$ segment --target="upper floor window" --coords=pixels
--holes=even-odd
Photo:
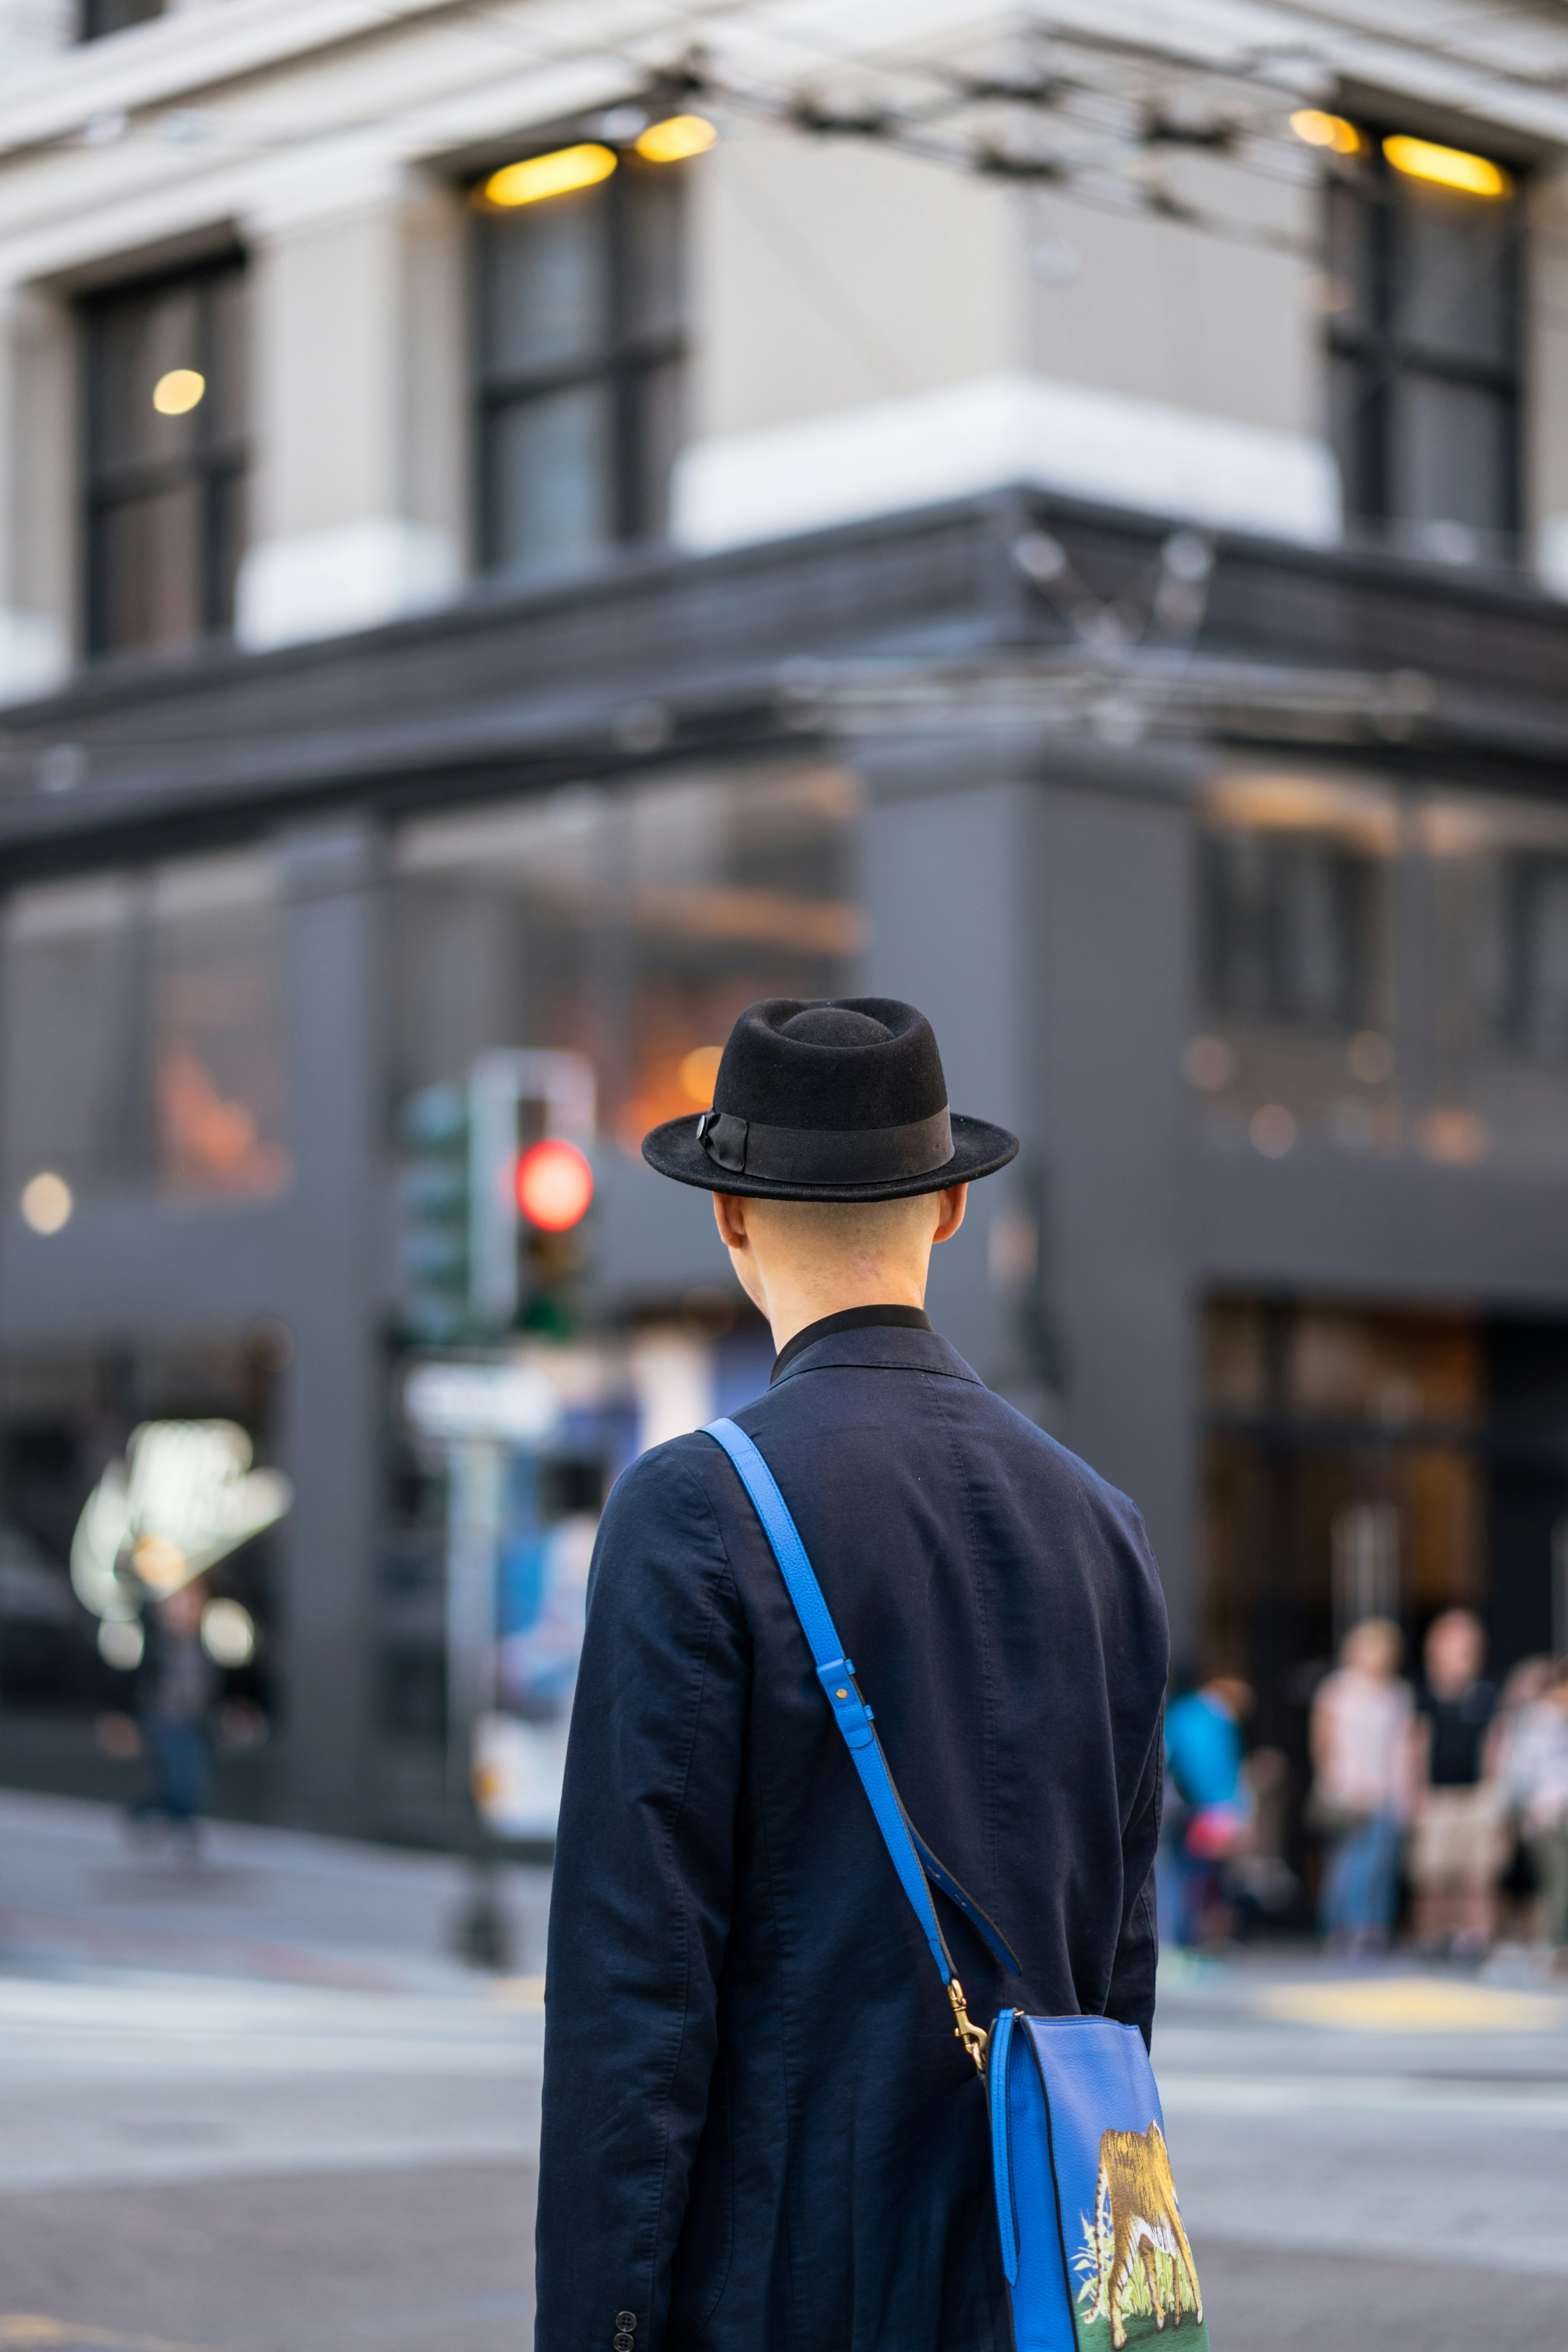
[[[84,42],[106,37],[137,24],[157,18],[165,13],[164,0],[82,0],[79,21],[79,37]]]
[[[1329,194],[1331,408],[1348,516],[1394,526],[1426,551],[1449,561],[1497,560],[1520,527],[1521,215],[1510,173],[1487,158],[1398,134],[1382,135],[1340,121],[1340,163]],[[1308,115],[1303,121],[1335,123],[1338,118]]]
[[[480,538],[484,562],[492,569],[513,570],[581,560],[616,543],[661,536],[666,529],[669,479],[680,436],[683,362],[682,172],[588,142],[561,153],[553,179],[536,168],[559,158],[534,158],[492,175],[479,196]]]
[[[86,431],[85,509],[86,637],[89,653],[178,646],[231,627],[235,578],[245,535],[245,275],[238,261],[227,259],[92,298],[82,310]]]

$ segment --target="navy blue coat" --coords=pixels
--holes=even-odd
[[[736,1473],[716,1443],[697,1433],[652,1450],[616,1483],[599,1533],[568,1758],[550,1928],[537,2273],[537,2352],[610,2352],[618,2313],[635,2315],[635,2352],[1008,2352],[1011,2339],[990,2194],[984,2095],[825,1697],[777,1567]],[[987,2024],[1000,2005],[1152,2024],[1156,1944],[1152,1872],[1158,1832],[1167,1627],[1157,1572],[1134,1507],[1003,1402],[933,1332],[882,1327],[825,1335],[792,1360],[765,1396],[733,1415],[763,1452],[795,1515],[913,1822],[1011,1941],[1025,1977],[1006,1977],[963,1915],[935,1898],[973,2015]]]

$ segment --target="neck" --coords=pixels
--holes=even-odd
[[[764,1308],[776,1350],[782,1350],[801,1330],[826,1318],[858,1307],[890,1306],[923,1307],[925,1283],[908,1275],[887,1270],[855,1281],[783,1281],[770,1285]]]

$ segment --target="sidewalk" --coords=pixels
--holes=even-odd
[[[408,1853],[279,1830],[219,1822],[205,1829],[200,1860],[193,1864],[171,1847],[133,1845],[112,1809],[79,1801],[0,1791],[0,1971],[45,1974],[85,1967],[153,1968],[362,1990],[472,1990],[471,1975],[453,1956],[451,1937],[470,1886],[469,1866],[458,1857]],[[498,1874],[499,1891],[512,1928],[514,1969],[522,1977],[542,1973],[550,1875],[543,1868],[506,1865]]]
[[[518,1973],[503,1979],[475,1973],[450,1956],[451,1933],[469,1889],[462,1862],[239,1825],[216,1825],[199,1863],[130,1846],[115,1813],[86,1803],[0,1792],[0,2345],[117,2352],[510,2352],[531,2333],[531,2213],[542,2025],[541,1977],[549,1874],[507,1868],[499,1887],[513,1927]]]

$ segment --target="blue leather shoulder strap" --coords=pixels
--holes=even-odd
[[[992,1922],[934,1855],[907,1818],[873,1726],[873,1711],[864,1701],[795,1522],[769,1467],[754,1443],[731,1420],[719,1419],[705,1429],[725,1450],[748,1492],[774,1555],[810,1649],[816,1670],[868,1799],[879,1830],[945,1985],[954,1974],[931,1896],[928,1875],[971,1919],[1005,1968],[1019,1974],[1019,1962]]]

